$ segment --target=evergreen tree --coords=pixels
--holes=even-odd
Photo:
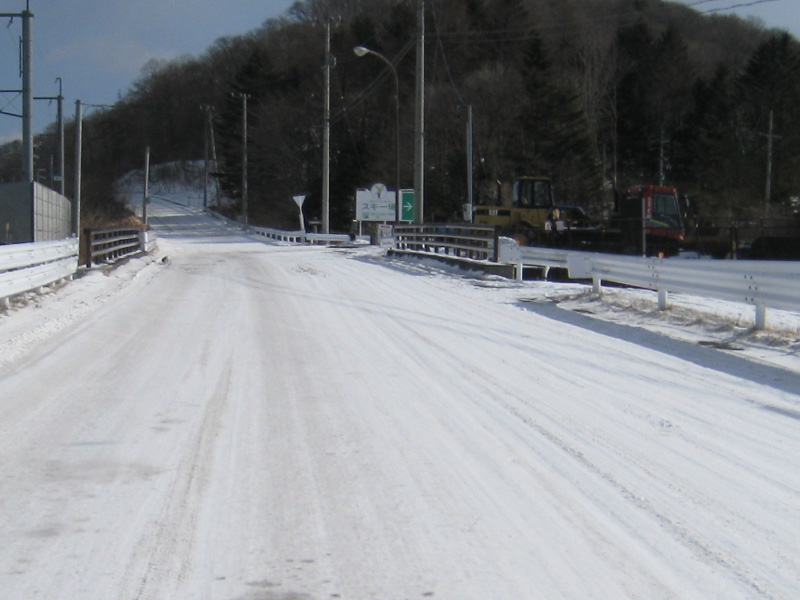
[[[787,34],[770,38],[757,48],[739,82],[738,89],[743,115],[742,144],[749,159],[744,166],[750,174],[748,187],[752,198],[751,203],[753,212],[759,213],[760,199],[765,199],[760,190],[764,189],[766,180],[768,136],[771,118],[773,133],[781,136],[779,141],[773,140],[772,170],[773,174],[771,203],[786,205],[800,187],[800,160],[798,153],[800,149],[800,109],[797,100],[800,89],[800,46]]]
[[[696,209],[702,220],[711,221],[741,213],[741,191],[745,184],[744,156],[739,133],[739,117],[736,98],[735,79],[728,67],[720,65],[710,81],[698,80],[693,91],[693,108],[677,137],[681,154],[675,165],[675,181],[682,190],[694,198]]]
[[[528,42],[525,49],[523,74],[527,95],[522,123],[524,134],[523,153],[519,167],[522,172],[528,174],[547,174],[552,176],[561,190],[562,202],[590,205],[599,200],[602,178],[589,136],[585,115],[579,104],[577,95],[559,85],[551,70],[551,64],[541,39],[537,37]]]

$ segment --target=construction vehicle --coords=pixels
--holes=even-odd
[[[616,209],[610,221],[612,228],[619,229],[624,252],[631,253],[668,256],[678,254],[685,240],[685,229],[678,192],[675,188],[651,185],[636,185],[628,188],[622,197],[618,199]]]
[[[474,212],[474,223],[494,225],[501,235],[513,237],[522,245],[559,247],[595,251],[668,256],[678,254],[685,236],[677,190],[663,186],[641,185],[630,187],[622,194],[617,194],[614,210],[609,218],[603,221],[592,221],[581,206],[558,204],[551,180],[546,177],[523,176],[514,180],[510,204],[493,206],[478,205]]]

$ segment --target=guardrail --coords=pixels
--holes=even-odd
[[[755,323],[756,329],[764,329],[766,325],[766,309],[771,308],[799,312],[800,308],[800,262],[794,261],[717,260],[709,259],[692,260],[649,258],[610,255],[595,253],[569,252],[568,271],[571,278],[592,278],[594,290],[600,293],[603,280],[649,289],[658,292],[659,309],[664,310],[668,304],[668,293],[673,292],[744,303],[755,306],[756,312]]]
[[[512,239],[500,237],[494,244],[497,253],[488,259],[515,267],[517,279],[521,279],[525,267],[542,267],[546,274],[550,268],[563,268],[572,279],[591,279],[596,293],[602,292],[602,281],[634,286],[655,291],[658,295],[658,305],[661,310],[667,309],[669,292],[744,303],[755,306],[755,325],[758,330],[766,328],[766,308],[800,312],[800,261],[721,260],[711,259],[650,258],[537,247],[519,246]],[[462,227],[469,235],[460,235],[455,225],[429,225],[396,229],[395,248],[438,255],[454,249],[470,248],[473,242],[472,227]]]
[[[354,241],[354,237],[348,234],[334,233],[319,233],[307,232],[303,230],[283,230],[249,225],[245,225],[239,221],[228,218],[215,211],[208,209],[204,209],[204,212],[232,226],[241,228],[245,231],[269,239],[291,243],[300,243],[323,244],[332,243],[336,244],[347,243]],[[363,239],[358,237],[355,239]]]
[[[0,247],[0,305],[7,309],[10,305],[10,298],[16,295],[42,288],[48,285],[70,278],[78,271],[78,238],[70,238],[65,240],[7,245]]]
[[[120,258],[141,252],[146,246],[146,238],[138,227],[116,227],[91,230],[86,230],[86,237],[88,246],[87,259],[87,266],[91,267],[94,263],[107,262],[112,262]]]
[[[494,227],[490,226],[462,225],[399,225],[394,227],[395,249],[400,251],[423,252],[476,260],[495,260],[496,242],[497,238]]]
[[[286,231],[270,228],[251,226],[246,226],[238,224],[247,230],[260,236],[275,240],[296,243],[305,241],[306,234],[305,230]]]

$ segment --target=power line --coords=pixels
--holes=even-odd
[[[699,11],[703,14],[711,14],[719,12],[734,10],[738,8],[742,8],[749,7],[761,4],[769,3],[779,1],[777,0],[749,0],[751,1],[738,3],[723,7],[715,8],[711,8],[707,10]],[[706,3],[713,0],[699,0],[699,1],[691,4],[688,6],[693,6]]]

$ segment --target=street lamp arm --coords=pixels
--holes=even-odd
[[[368,54],[375,56],[387,64],[392,71],[396,78],[397,77],[397,73],[394,65],[383,55],[379,53],[364,46],[356,46],[353,50],[358,57],[362,57]]]

